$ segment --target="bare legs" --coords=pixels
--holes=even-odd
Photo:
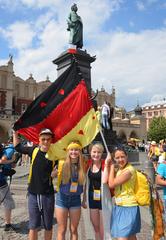
[[[103,240],[104,238],[103,222],[102,218],[102,214],[101,210],[97,209],[90,209],[90,219],[92,223],[95,233],[95,240]]]
[[[77,232],[79,222],[80,220],[81,212],[81,208],[77,209],[72,209],[69,211],[70,223],[70,240],[78,240],[78,230]]]
[[[37,240],[38,238],[38,230],[36,229],[30,229],[29,234],[29,240]],[[44,235],[44,240],[51,240],[52,238],[52,230],[45,230]]]
[[[4,211],[5,213],[5,222],[6,224],[10,224],[11,222],[11,209],[6,209],[6,207]]]
[[[57,240],[65,240],[65,236],[67,228],[67,223],[68,217],[69,215],[70,223],[70,239],[73,240],[78,240],[78,234],[77,230],[81,214],[81,208],[69,209],[70,210],[63,208],[56,208],[56,215],[58,227],[57,238]]]

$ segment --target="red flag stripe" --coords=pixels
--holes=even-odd
[[[35,143],[38,143],[38,135],[40,131],[41,128],[45,128],[45,127],[49,128],[55,133],[55,137],[54,142],[58,141],[60,139],[68,133],[92,107],[92,104],[88,94],[86,86],[84,81],[81,81],[77,86],[46,118],[41,122],[40,123],[27,128],[20,129],[18,132],[21,134],[23,134],[26,138]]]

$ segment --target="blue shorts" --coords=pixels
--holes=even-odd
[[[119,206],[115,205],[113,208],[111,220],[111,235],[113,238],[128,237],[133,236],[131,235],[136,235],[136,233],[139,233],[141,228],[141,224],[140,211],[139,206],[130,206],[132,207]]]
[[[81,196],[79,195],[67,195],[63,193],[59,192],[56,195],[56,202],[55,207],[58,208],[72,209],[81,208]]]
[[[42,195],[32,194],[28,193],[28,201],[29,219],[29,229],[36,229],[40,227],[41,225],[41,220],[42,218],[44,229],[47,230],[51,230],[52,228],[53,223],[54,207],[54,194]]]

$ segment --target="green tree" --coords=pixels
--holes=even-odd
[[[153,140],[157,142],[158,142],[162,139],[166,139],[166,118],[165,118],[162,116],[157,118],[155,117],[153,118],[149,126],[148,135],[148,140],[152,141]]]

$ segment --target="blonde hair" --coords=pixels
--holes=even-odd
[[[71,159],[69,155],[69,150],[67,153],[67,156],[63,166],[62,175],[62,183],[65,184],[69,183],[69,182],[71,178]],[[80,149],[77,150],[79,150],[78,165],[78,182],[81,186],[84,182],[85,178],[85,172],[84,159],[82,153]],[[75,141],[75,143],[78,143],[78,141]]]
[[[91,152],[92,148],[95,147],[99,149],[103,154],[104,150],[104,146],[100,143],[93,143],[95,144],[91,144],[89,147],[89,152]]]

